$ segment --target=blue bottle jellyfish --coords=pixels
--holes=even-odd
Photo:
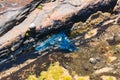
[[[65,33],[61,33],[54,35],[46,40],[39,45],[41,46],[38,46],[34,49],[40,52],[44,51],[51,48],[52,47],[57,46],[59,49],[72,52],[73,51],[77,50],[76,46],[72,44],[71,43],[67,36],[66,37]]]

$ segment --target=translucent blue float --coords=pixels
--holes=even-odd
[[[60,33],[55,35],[54,35],[46,40],[39,45],[41,46],[38,46],[34,49],[36,50],[40,52],[41,52],[54,47],[55,46],[56,46],[60,49],[65,51],[69,51],[72,52],[76,50],[77,50],[76,46],[72,44],[71,43],[69,39],[68,38],[65,33]]]

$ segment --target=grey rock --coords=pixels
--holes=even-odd
[[[98,61],[94,58],[90,58],[89,61],[91,64],[96,64],[97,62]]]
[[[0,36],[1,36],[11,29],[17,24],[23,21],[26,17],[32,10],[36,8],[36,6],[42,1],[40,0],[39,1],[35,2],[37,1],[34,1],[27,5],[20,8],[19,7],[17,8],[13,8],[11,9],[0,13]]]

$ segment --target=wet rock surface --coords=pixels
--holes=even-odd
[[[98,5],[98,3],[106,3],[108,2],[107,6],[109,6],[110,11],[113,7],[115,9],[109,12],[103,12],[107,10],[105,10],[99,11],[104,7],[100,8],[93,7],[91,8],[86,2],[86,4],[81,0],[79,4],[79,0],[75,0],[73,1],[69,0],[61,1],[57,0],[59,1],[43,4],[43,7],[39,6],[40,9],[36,9],[29,15],[27,17],[22,23],[16,26],[8,32],[1,37],[0,36],[1,44],[1,54],[6,53],[10,53],[11,50],[14,53],[18,47],[18,51],[21,48],[18,46],[22,46],[23,53],[27,53],[27,51],[31,51],[28,53],[32,53],[35,54],[33,47],[34,44],[38,44],[38,46],[40,42],[38,38],[42,38],[43,37],[38,37],[38,34],[42,34],[42,32],[50,31],[51,29],[55,28],[55,29],[60,27],[61,28],[65,26],[62,25],[66,25],[65,27],[69,27],[68,22],[72,22],[73,25],[69,24],[71,25],[70,31],[66,32],[69,37],[77,47],[78,51],[69,53],[61,52],[58,48],[54,48],[53,50],[46,51],[40,56],[36,55],[35,60],[30,62],[30,63],[23,62],[19,68],[17,67],[21,64],[17,64],[20,60],[21,59],[16,60],[15,64],[18,66],[12,69],[18,68],[12,73],[10,73],[12,71],[10,70],[1,72],[1,77],[7,73],[9,73],[7,77],[2,78],[2,80],[14,80],[12,79],[16,78],[19,80],[23,80],[27,78],[29,74],[34,73],[38,76],[42,70],[46,70],[48,68],[49,64],[59,61],[61,65],[67,69],[72,73],[77,72],[75,73],[81,76],[89,76],[91,80],[104,80],[108,79],[119,80],[120,78],[120,25],[120,19],[119,21],[120,16],[118,7],[119,3],[119,0],[117,1],[117,5],[114,7],[114,1],[109,3],[110,0],[99,0],[95,2],[92,6]],[[29,34],[26,34],[29,29],[29,27],[28,26],[33,22],[36,26],[36,30],[40,32],[35,36],[35,38],[29,36]],[[83,16],[87,16],[82,14],[85,12],[82,9],[82,8],[87,10],[89,15],[90,15],[89,12],[93,10],[88,10],[86,9],[95,9],[97,10],[92,12],[95,14],[92,14],[85,22],[81,22],[81,20],[84,21],[85,17],[80,17]],[[20,44],[31,44],[30,47],[24,46]],[[78,14],[77,15],[78,20],[74,19],[74,14]],[[44,34],[47,36],[44,40],[53,34]],[[90,4],[94,1],[90,0],[88,0],[89,4]],[[14,42],[16,42],[12,47],[10,46]],[[9,44],[10,48],[2,48],[8,46]],[[49,26],[50,30],[45,28]],[[66,12],[69,10],[71,12]],[[9,35],[13,35],[12,37]],[[21,54],[21,58],[22,60],[22,56]],[[85,5],[83,6],[80,5]],[[18,36],[19,33],[19,38]],[[26,64],[25,66],[23,65]]]

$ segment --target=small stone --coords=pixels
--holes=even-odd
[[[99,61],[101,60],[100,57],[96,57],[96,60]]]
[[[83,66],[85,71],[89,71],[91,68],[90,69],[91,65],[89,63],[85,63]]]
[[[11,51],[15,51],[14,47],[10,47],[12,48],[10,49]]]
[[[84,70],[87,71],[89,70],[89,67],[88,66],[84,66]]]
[[[28,37],[29,35],[28,31],[25,35],[26,36]]]
[[[94,58],[90,58],[89,60],[91,64],[96,64],[97,62],[98,61]]]
[[[105,49],[106,51],[110,51],[108,50],[112,49],[108,46],[106,46]]]
[[[80,27],[81,26],[78,26],[78,30]]]
[[[78,46],[81,44],[78,42],[76,42],[75,45]]]
[[[95,71],[96,70],[99,68],[96,66],[93,67]]]
[[[9,56],[12,58],[14,58],[14,56],[12,55]]]
[[[37,26],[33,23],[31,23],[29,27],[31,29],[35,28]]]

